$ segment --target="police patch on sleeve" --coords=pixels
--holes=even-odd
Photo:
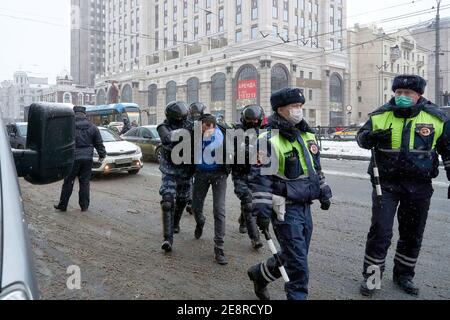
[[[434,133],[434,126],[431,124],[417,124],[416,127],[416,133],[417,133],[423,137],[428,137]]]
[[[317,143],[315,141],[311,140],[312,141],[308,141],[309,148],[310,152],[314,155],[317,155],[319,153],[319,149]]]

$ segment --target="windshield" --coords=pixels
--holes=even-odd
[[[121,141],[121,139],[113,133],[111,131],[105,130],[100,130],[101,135],[103,140],[103,142],[110,142]]]
[[[17,128],[19,132],[20,136],[26,137],[27,135],[27,124],[19,124],[21,125],[17,125]]]
[[[133,112],[127,111],[128,119],[129,117],[130,124],[133,124],[134,121],[136,124],[137,125],[139,125],[140,121],[139,122],[140,118],[140,113],[138,112]]]

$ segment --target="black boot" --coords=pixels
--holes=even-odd
[[[376,293],[376,289],[375,288],[371,289],[369,289],[367,282],[369,280],[365,279],[361,282],[360,289],[361,296],[362,295],[366,297],[370,297],[372,296]]]
[[[252,244],[252,247],[256,250],[257,250],[263,247],[263,243],[259,237],[255,239],[253,239],[251,240]]]
[[[186,206],[186,203],[184,202],[178,202],[178,200],[175,207],[174,216],[174,232],[175,234],[179,234],[180,232],[180,223],[182,216],[183,213]]]
[[[67,210],[67,208],[62,206],[59,204],[58,205],[54,205],[54,207],[55,209],[60,211],[62,212],[66,212]]]
[[[172,251],[173,241],[173,230],[174,220],[173,207],[173,203],[167,202],[163,203],[162,204],[162,215],[163,223],[164,241],[161,248],[167,253]]]
[[[260,269],[261,265],[259,264],[250,268],[248,271],[248,275],[251,281],[253,281],[254,285],[254,290],[256,295],[260,300],[265,301],[270,300],[270,295],[268,290],[267,287],[269,283],[264,279],[260,271]]]
[[[394,274],[393,280],[396,285],[406,293],[413,296],[418,296],[419,292],[419,288],[413,283],[412,278],[413,277],[403,276],[395,276]]]
[[[242,234],[246,234],[248,231],[245,218],[244,217],[244,212],[242,212],[240,217],[239,218],[238,223],[239,221],[239,232]]]

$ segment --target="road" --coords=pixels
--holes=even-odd
[[[227,235],[225,239],[225,252],[230,262],[228,266],[219,266],[214,262],[213,241],[212,196],[208,195],[205,210],[208,219],[202,240],[194,240],[195,221],[186,213],[181,222],[182,232],[176,236],[174,252],[168,255],[160,251],[162,227],[159,200],[160,174],[157,165],[147,163],[139,175],[117,174],[92,181],[90,212],[82,213],[78,207],[76,192],[72,197],[68,213],[58,213],[52,208],[59,196],[61,183],[43,187],[33,186],[21,180],[21,185],[40,290],[43,299],[188,299],[255,300],[253,289],[246,275],[248,267],[269,257],[267,246],[258,252],[253,251],[249,239],[238,232],[239,203],[230,184],[227,193]],[[334,193],[333,204],[329,212],[321,211],[315,203],[313,211],[315,227],[310,254],[310,299],[362,299],[358,291],[366,235],[370,225],[370,184],[366,174],[367,162],[328,160],[323,159],[323,164]],[[445,175],[437,180],[422,251],[417,267],[416,283],[422,288],[420,299],[450,299],[450,274],[448,266],[450,262],[449,235],[450,220]],[[383,283],[383,290],[372,299],[411,299],[392,285],[393,251],[391,247],[387,261],[387,270]],[[82,283],[81,290],[69,290],[66,285],[68,266],[80,266]],[[277,282],[270,285],[272,299],[285,299],[283,283]],[[393,241],[399,237],[396,232]]]

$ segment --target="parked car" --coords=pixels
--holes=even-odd
[[[32,261],[27,226],[24,214],[24,210],[17,177],[24,177],[29,183],[41,185],[57,182],[69,174],[74,160],[75,140],[75,123],[73,109],[55,104],[32,104],[29,110],[29,128],[28,145],[31,150],[11,150],[3,123],[0,120],[0,300],[30,300],[39,298],[39,294]]]
[[[355,127],[351,128],[347,128],[340,131],[338,131],[330,135],[330,138],[333,140],[339,141],[348,140],[355,140],[358,132],[359,128],[353,128]]]
[[[126,171],[131,174],[138,174],[143,166],[143,155],[140,147],[122,139],[115,133],[107,128],[99,127],[100,132],[104,143],[107,154],[106,159],[100,164],[98,154],[94,151],[94,159],[93,174],[106,174],[116,172],[121,172]]]
[[[153,161],[159,162],[161,155],[161,140],[157,131],[157,126],[150,125],[136,128],[133,128],[128,132],[121,137],[125,140],[131,142],[139,146],[142,150],[144,158]]]
[[[27,130],[28,124],[24,122],[16,123],[11,123],[7,125],[7,130],[9,137],[11,148],[18,149],[25,149],[26,145],[27,134]]]

